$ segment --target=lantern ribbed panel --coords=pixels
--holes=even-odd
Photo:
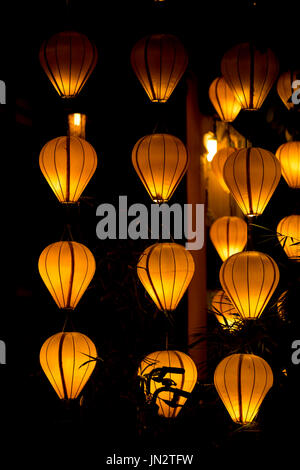
[[[239,313],[223,290],[218,290],[212,298],[211,305],[212,310],[215,314],[215,316],[221,325],[227,327],[233,325],[233,323],[240,319]]]
[[[40,153],[39,160],[40,168],[45,178],[59,201],[63,203],[72,203],[77,202],[94,173],[97,166],[97,155],[93,147],[86,140],[73,136],[64,136],[53,139],[45,144]]]
[[[209,234],[212,242],[223,262],[229,257],[234,254],[242,251],[247,243],[247,226],[246,222],[242,219],[238,217],[232,216],[225,216],[215,220],[211,226]]]
[[[221,186],[226,193],[230,193],[230,192],[224,180],[223,173],[224,164],[230,155],[237,150],[236,148],[232,147],[226,147],[216,152],[211,162],[211,167]]]
[[[44,249],[39,258],[38,266],[39,272],[46,286],[60,309],[74,309],[83,295],[94,275],[96,267],[95,258],[88,248],[82,244],[72,241],[62,241],[51,244]]]
[[[171,389],[177,389],[191,393],[197,381],[197,369],[192,359],[183,352],[170,350],[160,351],[151,353],[142,361],[137,374],[145,379],[157,369],[157,373],[159,374],[159,369],[165,367],[169,368],[171,367],[184,369],[184,373],[168,372],[165,374],[163,380],[171,381]],[[167,418],[174,418],[179,414],[187,399],[188,398],[180,396],[177,401],[175,406],[170,406],[167,402],[173,401],[174,392],[170,391],[162,391],[157,395],[156,403],[158,406],[158,414]],[[155,391],[163,387],[164,385],[161,381],[157,381],[149,378],[150,382],[149,391],[148,395],[145,387],[145,394],[151,397]],[[155,372],[152,376],[155,378]]]
[[[171,198],[179,183],[187,170],[188,162],[188,156],[185,146],[179,138],[168,134],[152,134],[141,138],[135,145],[132,151],[132,163],[138,175],[145,187],[148,193],[154,202],[166,202]]]
[[[299,85],[297,88],[293,88],[292,85],[293,82],[300,78],[300,71],[286,71],[279,76],[277,83],[277,91],[279,96],[288,110],[293,109],[295,106],[291,99],[293,93],[300,88]]]
[[[137,265],[137,273],[140,280],[150,296],[160,310],[167,311],[175,310],[178,304],[185,292],[193,276],[195,267],[192,255],[181,245],[174,243],[157,243],[147,248],[142,254]]]
[[[66,31],[54,35],[49,39],[43,42],[39,54],[39,58],[41,65],[55,89],[62,98],[69,98],[78,95],[84,85],[94,69],[97,62],[98,56],[97,50],[94,44],[83,34],[72,31]]]
[[[281,166],[282,175],[286,181],[288,185],[292,188],[300,188],[300,141],[294,141],[283,144],[277,149],[276,154]]]
[[[220,362],[217,367],[214,374],[214,383],[218,393],[233,421],[239,424],[244,424],[251,423],[257,415],[262,401],[273,384],[273,376],[272,369],[264,359],[252,354],[234,354],[227,357]]]
[[[265,308],[277,286],[279,279],[279,270],[274,260],[266,254],[255,251],[247,251],[230,256],[222,265],[219,276],[222,287],[240,314],[242,318],[247,320],[259,318]]]
[[[169,98],[185,71],[188,63],[188,58],[184,47],[177,37],[167,34],[154,34],[141,39],[134,45],[131,54],[131,65],[137,77],[152,102],[166,102]]]
[[[287,256],[292,260],[300,262],[300,244],[294,244],[296,243],[300,243],[300,215],[290,215],[290,216],[283,218],[279,223],[276,230],[278,239],[284,250]]]
[[[259,148],[245,148],[236,151],[229,156],[224,165],[223,174],[225,182],[234,198],[244,214],[248,216],[256,216],[262,214],[278,184],[281,176],[281,168],[278,159],[269,151]]]
[[[221,120],[225,122],[231,122],[235,120],[241,109],[241,107],[239,103],[236,99],[231,89],[228,85],[223,77],[217,77],[211,84],[209,88],[209,98],[218,114]]]
[[[97,353],[95,345],[88,337],[81,333],[75,332],[61,332],[52,336],[45,341],[40,351],[40,363],[43,370],[58,396],[62,399],[75,399],[79,395],[92,373],[95,367],[96,361],[91,361],[84,365],[83,364],[91,360],[88,356],[97,357]]]
[[[274,53],[269,48],[264,51],[260,50],[250,43],[242,43],[234,47],[225,53],[221,61],[221,71],[227,83],[232,90],[237,100],[243,109],[248,109],[252,110],[259,109],[262,105],[278,75],[279,69],[279,63]]]

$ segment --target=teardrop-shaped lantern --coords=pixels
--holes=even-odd
[[[292,85],[295,81],[300,79],[300,71],[286,71],[279,76],[277,83],[277,91],[282,101],[288,110],[293,109],[295,105],[292,100],[292,94],[300,88],[300,85],[295,88],[294,89]]]
[[[60,309],[74,309],[89,285],[94,275],[96,267],[95,258],[88,248],[82,244],[72,241],[60,241],[47,246],[40,255],[38,265],[39,272],[46,286]]]
[[[229,257],[234,254],[242,251],[247,243],[247,226],[246,222],[242,219],[238,217],[232,216],[225,216],[215,220],[211,226],[209,234],[212,242],[222,260],[225,261]]]
[[[231,89],[228,85],[223,77],[217,77],[211,84],[209,88],[209,98],[218,114],[221,120],[225,122],[233,122],[241,110],[241,106],[236,99]]]
[[[76,399],[89,379],[96,365],[96,361],[91,360],[91,358],[97,358],[97,353],[96,348],[93,342],[84,334],[77,332],[61,332],[52,336],[45,341],[40,351],[40,363],[43,370],[60,399]]]
[[[294,141],[292,142],[288,142],[283,144],[278,148],[276,152],[276,156],[280,162],[282,174],[288,185],[292,188],[300,188],[300,141]]]
[[[255,251],[245,251],[231,256],[222,264],[219,275],[220,280],[222,287],[244,320],[258,319],[265,308],[277,286],[279,279],[279,270],[277,265],[273,259],[268,255]]]
[[[169,34],[154,34],[141,39],[134,45],[131,54],[131,65],[138,79],[152,102],[166,102],[169,98],[185,71],[188,63],[188,57],[184,47],[178,38]]]
[[[66,98],[74,97],[79,94],[95,67],[98,57],[96,46],[83,34],[73,31],[64,31],[56,34],[49,39],[43,42],[39,54],[39,58],[41,65],[55,89],[61,97]]]
[[[279,63],[274,53],[269,49],[259,49],[251,43],[243,43],[235,46],[225,53],[221,61],[221,72],[234,94],[243,109],[255,110],[261,107],[276,79],[279,71]]]
[[[166,134],[152,134],[141,138],[135,145],[132,151],[132,163],[139,177],[153,201],[159,203],[168,201],[173,194],[187,169],[188,163],[188,155],[185,146],[180,139],[172,135]]]
[[[300,262],[300,215],[291,215],[284,218],[278,223],[276,230],[278,239],[284,250],[286,254],[291,260]]]
[[[250,423],[255,419],[264,398],[273,384],[273,375],[272,370],[268,363],[262,358],[252,354],[234,354],[225,358],[220,362],[215,370],[214,377],[214,384],[218,393],[230,416],[234,422],[244,425]]]
[[[212,170],[213,171],[221,186],[226,193],[230,193],[230,192],[224,180],[223,173],[224,164],[230,155],[237,150],[236,148],[232,147],[227,147],[217,151],[213,158],[211,162],[211,166]]]
[[[156,403],[159,415],[168,418],[175,418],[179,413],[186,402],[196,383],[197,379],[197,369],[192,359],[183,352],[171,350],[153,352],[145,357],[141,363],[138,371],[138,375],[143,383],[144,392],[148,402]]]
[[[137,273],[140,280],[150,296],[160,310],[165,311],[170,311],[175,310],[179,302],[183,296],[193,276],[195,267],[193,258],[189,251],[184,248],[184,246],[174,243],[157,243],[147,248],[140,257],[137,266]]]
[[[281,168],[277,158],[269,151],[259,148],[243,148],[231,154],[226,161],[224,165],[223,174],[225,182],[243,213],[249,217],[256,216],[262,214],[278,184],[281,176]]]
[[[45,144],[40,153],[39,160],[40,169],[51,188],[60,202],[65,203],[73,203],[77,202],[94,173],[97,166],[97,155],[93,147],[86,140],[73,136],[64,136],[53,139]]]
[[[216,318],[223,328],[238,328],[238,324],[234,325],[239,319],[240,321],[240,316],[237,310],[232,303],[226,294],[223,290],[218,290],[215,294],[212,299],[211,304],[212,311],[214,312]]]

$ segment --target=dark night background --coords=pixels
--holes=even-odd
[[[20,445],[27,442],[49,451],[76,449],[77,455],[85,454],[87,448],[98,454],[98,467],[103,467],[103,457],[124,448],[120,455],[139,455],[127,449],[147,448],[176,449],[196,449],[204,455],[234,455],[237,449],[272,449],[273,455],[282,450],[292,452],[299,434],[299,406],[298,370],[290,364],[290,342],[299,338],[299,306],[297,301],[299,268],[290,263],[275,242],[256,246],[274,257],[281,269],[281,290],[291,286],[292,326],[284,329],[270,314],[260,326],[269,332],[260,338],[265,348],[265,356],[273,368],[290,367],[289,378],[280,376],[261,408],[260,432],[238,432],[211,387],[202,385],[175,424],[168,427],[159,420],[150,423],[149,428],[139,434],[136,413],[137,397],[134,376],[139,360],[147,353],[163,347],[166,322],[144,295],[143,289],[136,281],[134,268],[137,258],[147,243],[140,241],[99,241],[96,237],[96,207],[103,202],[117,203],[119,195],[127,195],[130,202],[141,202],[149,206],[150,200],[131,165],[131,150],[138,139],[156,129],[176,135],[185,142],[185,103],[186,85],[184,76],[166,105],[151,104],[129,65],[130,50],[137,40],[150,33],[163,32],[174,34],[182,40],[189,55],[188,73],[195,72],[199,82],[199,106],[202,113],[216,116],[208,97],[208,86],[220,72],[219,64],[224,53],[235,44],[252,39],[273,49],[279,59],[281,70],[299,67],[299,15],[293,2],[222,2],[174,1],[157,4],[150,0],[104,2],[72,0],[68,9],[64,1],[55,0],[50,2],[15,2],[8,13],[10,20],[1,32],[2,78],[7,84],[7,105],[0,107],[3,153],[3,260],[8,257],[4,293],[13,287],[16,301],[3,303],[1,339],[7,343],[7,366],[0,366],[4,397],[1,404],[8,417],[9,436]],[[85,389],[82,409],[65,410],[40,368],[38,357],[42,342],[62,328],[64,319],[41,280],[37,268],[38,256],[47,245],[61,239],[66,223],[70,223],[74,239],[87,245],[97,258],[97,274],[72,316],[76,329],[88,335],[95,343],[105,365],[99,364]],[[68,211],[60,206],[40,171],[37,159],[42,146],[51,139],[67,133],[67,115],[70,111],[87,113],[86,139],[94,146],[98,156],[98,169],[83,194],[81,205]],[[38,53],[42,40],[68,27],[80,31],[95,41],[99,53],[98,64],[78,98],[61,100],[39,64]],[[286,129],[299,141],[299,111],[287,111],[273,87],[261,110],[254,113],[241,112],[233,126],[254,144],[274,152],[284,142]],[[274,230],[282,217],[299,211],[299,190],[290,190],[283,178],[259,223]],[[186,300],[178,308],[171,340],[178,349],[186,350]],[[221,263],[208,240],[208,289],[218,288],[218,273]],[[185,183],[183,179],[171,202],[185,202]],[[211,383],[216,359],[212,356],[207,383]],[[247,334],[253,345],[258,329]],[[261,232],[257,228],[253,239],[258,243]],[[218,331],[220,341],[229,341]]]

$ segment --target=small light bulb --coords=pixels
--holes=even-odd
[[[80,126],[81,122],[81,115],[79,113],[75,113],[74,116],[74,125],[76,126]]]

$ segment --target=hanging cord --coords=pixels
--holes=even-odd
[[[64,323],[63,325],[62,332],[65,332],[67,326],[69,323],[72,329],[71,331],[76,331],[76,329],[74,325],[73,321],[70,314],[71,314],[72,311],[73,313],[73,309],[65,309],[66,314],[65,317]]]
[[[253,251],[254,249],[253,234],[253,230],[252,219],[255,223],[256,217],[247,217],[247,241],[246,250],[249,251]]]

